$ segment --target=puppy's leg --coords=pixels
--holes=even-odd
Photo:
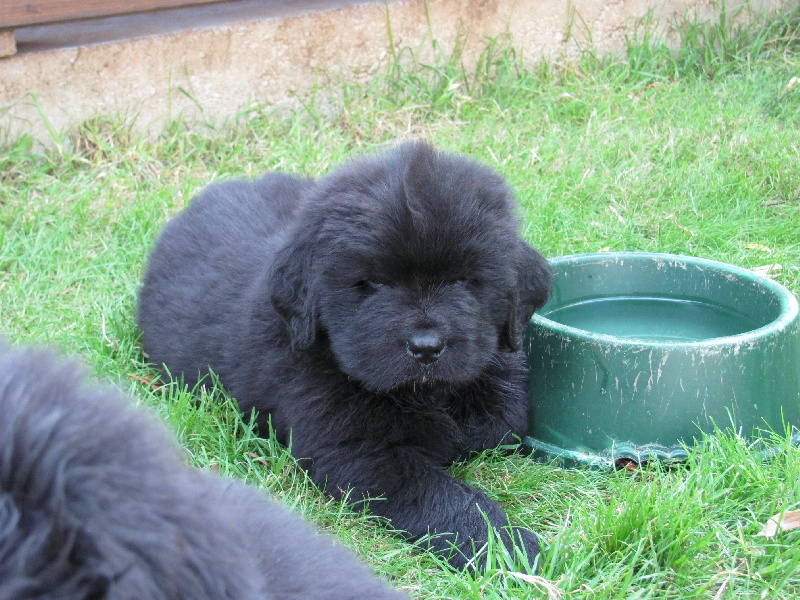
[[[489,525],[496,531],[506,548],[511,550],[514,545],[523,550],[529,563],[533,564],[541,548],[534,533],[524,529],[513,529],[514,543],[509,532],[509,523],[499,504],[481,492],[452,477],[445,468],[416,448],[393,447],[364,456],[363,449],[339,449],[328,461],[316,459],[310,467],[309,472],[314,480],[325,483],[329,492],[340,498],[349,489],[348,499],[356,502],[356,506],[368,506],[370,511],[389,520],[392,526],[415,541],[430,533],[430,547],[448,557],[449,562],[457,568],[481,568],[486,559],[481,554],[489,539]],[[338,459],[345,456],[351,459],[345,462]]]
[[[528,425],[529,403],[526,387],[526,372],[521,353],[502,353],[497,356],[493,369],[487,373],[471,388],[457,395],[449,411],[451,416],[460,430],[460,444],[465,451],[460,458],[467,458],[469,454],[506,445],[518,443],[525,434]]]

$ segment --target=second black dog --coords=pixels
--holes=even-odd
[[[373,576],[355,557],[258,492],[240,483],[186,467],[175,443],[152,418],[131,409],[116,389],[87,383],[82,369],[44,350],[5,350],[0,339],[0,600],[402,600],[405,596]]]

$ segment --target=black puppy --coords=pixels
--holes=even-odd
[[[535,309],[545,303],[551,284],[550,269],[543,257],[519,237],[512,194],[499,174],[467,158],[439,153],[424,143],[405,143],[388,152],[354,161],[318,181],[271,173],[256,181],[234,181],[211,186],[166,226],[150,258],[140,294],[139,317],[145,349],[153,362],[192,385],[210,366],[247,414],[257,408],[260,427],[270,418],[280,440],[288,444],[316,482],[338,498],[350,489],[349,500],[368,503],[370,510],[391,520],[392,526],[414,539],[433,533],[432,547],[450,554],[451,564],[464,567],[487,542],[487,519],[509,545],[508,520],[497,502],[450,476],[447,467],[473,452],[514,442],[527,428],[526,369],[520,335]],[[540,550],[535,534],[518,528],[516,536],[532,562]]]
[[[318,535],[298,519],[246,486],[184,466],[176,446],[157,423],[130,408],[118,392],[106,387],[87,387],[80,370],[44,351],[5,351],[0,347],[0,598],[7,600],[220,600],[404,598],[374,577],[345,550]]]

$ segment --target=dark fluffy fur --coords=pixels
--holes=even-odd
[[[109,387],[87,387],[80,370],[44,351],[4,351],[0,347],[0,598],[10,600],[219,600],[399,598],[403,596],[375,578],[346,551],[316,533],[298,519],[247,486],[184,466],[176,445],[154,421],[129,407],[119,393]]]
[[[433,548],[449,553],[452,564],[463,567],[487,541],[486,517],[509,545],[508,521],[497,502],[449,475],[447,466],[471,453],[514,442],[527,426],[526,369],[521,346],[521,332],[535,310],[545,302],[552,282],[549,268],[542,256],[519,237],[513,196],[499,174],[465,157],[439,153],[424,143],[407,143],[379,155],[361,158],[317,181],[272,173],[254,181],[232,181],[211,186],[194,200],[189,208],[166,226],[150,258],[140,295],[138,316],[149,358],[192,385],[210,366],[247,414],[255,407],[263,432],[269,417],[280,441],[288,444],[316,482],[338,498],[350,489],[350,501],[368,502],[370,510],[391,520],[392,526],[415,540],[431,532]],[[531,562],[540,550],[536,536],[525,528],[515,531]]]

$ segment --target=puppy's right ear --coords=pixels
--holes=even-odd
[[[314,299],[311,263],[314,245],[312,236],[305,231],[301,238],[287,244],[277,252],[267,280],[271,301],[274,308],[288,326],[293,350],[303,350],[309,348],[316,340],[316,304]]]
[[[519,249],[515,261],[515,269],[517,277],[517,284],[511,295],[511,308],[502,339],[505,346],[514,351],[518,351],[521,347],[522,335],[534,312],[540,308],[546,303],[553,284],[553,275],[548,262],[539,252],[523,240],[519,239]]]

